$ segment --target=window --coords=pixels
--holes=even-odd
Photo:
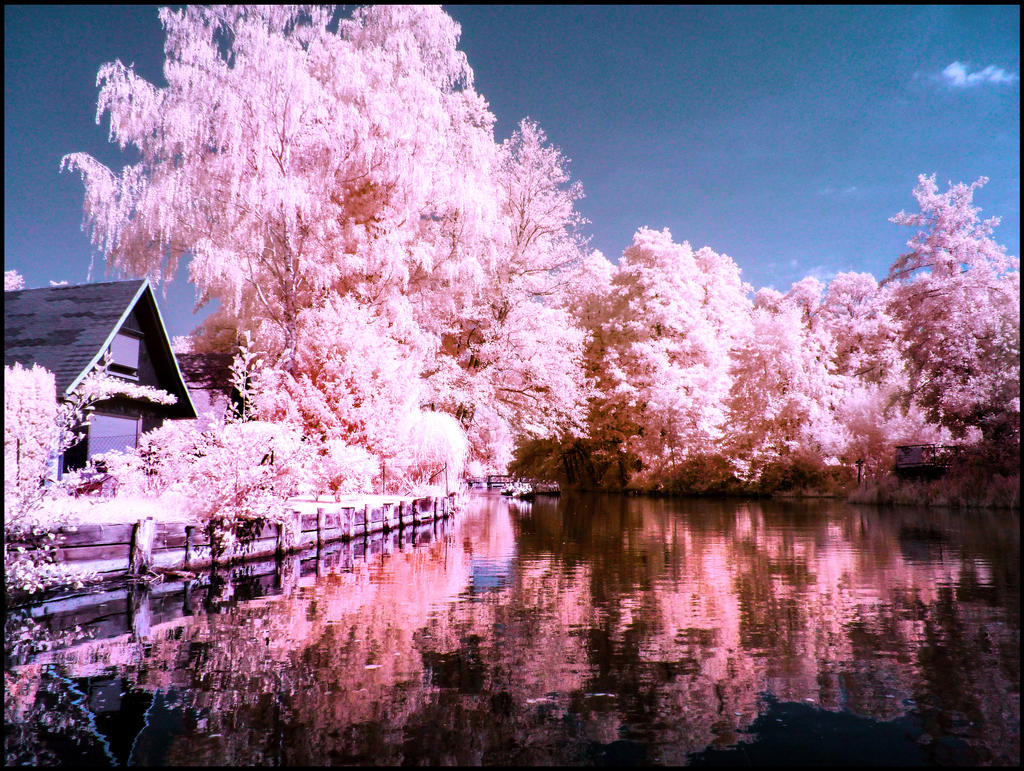
[[[140,339],[132,335],[119,332],[114,338],[111,344],[111,364],[109,370],[112,374],[130,378],[137,379],[140,354]]]
[[[113,451],[119,451],[137,446],[140,419],[135,417],[128,417],[94,414],[90,420],[88,432],[88,454],[90,458],[98,454]]]

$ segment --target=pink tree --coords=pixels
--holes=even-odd
[[[920,406],[931,421],[947,427],[958,437],[964,437],[971,428],[979,429],[991,440],[1019,442],[1019,390],[1020,292],[1016,258],[1009,257],[991,236],[999,218],[978,220],[979,209],[972,205],[974,192],[988,181],[983,177],[970,185],[956,184],[940,194],[933,177],[921,176],[914,193],[921,210],[916,214],[898,213],[891,222],[920,229],[908,243],[910,251],[899,258],[891,267],[886,281],[892,285],[890,311],[900,325],[909,381],[907,387],[910,401]]]
[[[390,455],[424,400],[424,387],[419,376],[425,353],[412,344],[401,345],[397,331],[371,308],[351,297],[333,296],[318,308],[304,310],[299,318],[305,344],[300,348],[295,375],[268,367],[260,371],[254,411],[264,420],[291,422],[305,426],[308,435],[319,440],[343,440],[365,448],[380,458]],[[418,335],[412,334],[412,341],[419,341]]]
[[[756,295],[749,333],[736,345],[732,371],[734,379],[728,398],[732,452],[754,474],[765,464],[797,451],[805,451],[824,458],[838,456],[848,439],[836,420],[835,409],[841,390],[834,371],[834,342],[820,317],[822,284],[813,278],[804,278],[783,295],[773,289],[762,289]]]
[[[675,244],[667,230],[655,231],[644,228],[635,233],[633,244],[625,250],[614,278],[607,314],[595,335],[604,353],[598,374],[601,397],[596,413],[600,418],[599,432],[613,438],[618,433],[626,449],[636,454],[644,465],[658,472],[695,452],[705,452],[716,447],[723,434],[726,417],[724,400],[730,389],[729,352],[735,338],[743,333],[747,320],[749,287],[740,281],[739,270],[729,258],[705,247],[695,253],[688,243]]]
[[[137,149],[142,159],[116,174],[85,153],[66,156],[62,165],[80,172],[86,185],[85,216],[95,243],[112,267],[134,274],[173,276],[183,255],[192,254],[189,272],[202,302],[216,297],[243,328],[265,320],[278,329],[279,347],[273,353],[292,371],[299,344],[299,314],[329,291],[352,291],[371,302],[406,284],[420,265],[442,280],[433,248],[418,248],[423,231],[455,221],[464,232],[494,214],[490,197],[476,195],[493,165],[492,117],[472,88],[472,73],[456,45],[460,29],[441,9],[422,7],[373,7],[358,9],[334,34],[329,31],[333,8],[187,6],[183,11],[160,10],[166,36],[166,88],[157,88],[117,61],[101,68],[97,119],[109,113],[111,141]]]
[[[434,319],[445,319],[436,366],[428,368],[431,399],[456,416],[468,430],[479,462],[498,469],[504,466],[512,448],[494,442],[580,433],[582,427],[588,391],[581,365],[586,336],[567,307],[566,297],[583,255],[584,242],[577,230],[583,222],[574,205],[583,194],[579,183],[570,183],[566,160],[535,123],[526,120],[500,148],[494,195],[499,204],[499,222],[486,240],[479,244],[487,258],[482,260],[480,290],[446,314],[434,313]]]
[[[275,371],[287,414],[299,414],[314,435],[334,436],[346,424],[363,440],[403,423],[378,406],[391,400],[369,396],[374,390],[452,412],[472,433],[476,407],[487,405],[508,435],[531,414],[538,425],[571,425],[582,404],[579,362],[582,334],[550,295],[560,274],[578,258],[578,185],[569,185],[563,159],[534,124],[526,122],[503,147],[494,143],[492,114],[473,88],[473,74],[457,45],[460,27],[438,7],[378,6],[359,8],[332,33],[330,7],[188,7],[181,11],[163,10],[167,87],[157,88],[117,61],[100,69],[97,119],[109,115],[111,140],[138,150],[141,160],[116,174],[86,154],[66,155],[63,166],[81,173],[86,187],[85,218],[95,244],[115,270],[172,278],[186,254],[200,304],[215,298],[223,304],[196,335],[195,348],[231,350],[246,330]],[[382,352],[369,355],[364,330],[371,328]],[[394,362],[406,356],[416,374]],[[308,404],[296,409],[299,388]],[[486,442],[473,449],[488,456]]]
[[[899,325],[890,313],[891,287],[881,287],[871,274],[850,272],[837,274],[828,286],[820,308],[822,322],[835,341],[835,365],[837,374],[841,377],[875,383],[883,382],[899,376],[903,370],[898,342]]]
[[[837,399],[835,416],[849,438],[844,453],[847,464],[862,459],[869,474],[885,472],[891,467],[894,447],[898,444],[949,442],[950,436],[946,429],[929,421],[919,406],[907,402],[908,376],[901,350],[900,325],[890,312],[893,284],[880,286],[869,273],[839,273],[829,284],[819,312],[825,326],[835,343],[835,372],[842,395]]]

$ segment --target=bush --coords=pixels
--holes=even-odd
[[[754,488],[759,494],[768,495],[793,492],[814,493],[824,495],[832,495],[845,494],[855,482],[856,472],[848,467],[841,465],[828,465],[817,455],[807,452],[798,452],[769,462],[762,467]]]
[[[4,429],[4,517],[6,530],[17,526],[22,519],[31,517],[32,513],[41,503],[44,481],[47,475],[49,458],[53,455],[58,439],[57,423],[58,413],[53,373],[37,365],[27,369],[17,363],[12,367],[4,367],[4,398],[5,406]]]
[[[182,493],[190,502],[190,514],[205,522],[216,516],[233,519],[260,518],[276,521],[281,517],[285,500],[310,484],[315,464],[313,447],[302,440],[298,429],[291,426],[252,421],[247,423],[229,422],[201,433],[193,425],[170,422],[144,436],[136,453],[144,461],[141,465],[133,462],[113,467],[131,471],[122,484],[140,487],[141,491],[159,494],[168,491]]]
[[[669,494],[696,495],[723,495],[734,494],[742,490],[742,485],[730,460],[720,453],[698,453],[689,456],[665,476],[662,487]]]
[[[330,490],[336,497],[344,493],[368,492],[372,487],[379,470],[379,462],[364,449],[350,445],[342,440],[329,440],[319,452],[314,483],[314,492],[318,497],[322,490]]]

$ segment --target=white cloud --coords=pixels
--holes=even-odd
[[[829,185],[819,190],[819,195],[826,196],[851,196],[856,194],[859,192],[859,188],[855,185],[851,185],[843,187],[837,187]]]
[[[969,72],[966,65],[958,61],[954,61],[941,72],[941,79],[948,85],[955,88],[965,88],[984,83],[1005,84],[1016,82],[1020,76],[1008,72],[1002,68],[990,65],[979,71]]]

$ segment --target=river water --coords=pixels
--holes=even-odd
[[[5,707],[6,762],[124,765],[549,764],[965,764],[1020,764],[1019,514],[861,507],[834,502],[668,500],[607,496],[564,496],[517,504],[492,493],[476,493],[460,517],[426,532],[365,545],[264,578],[239,575],[165,594],[140,624],[138,608],[118,623],[115,604],[75,616],[87,637],[59,642],[51,651],[13,654],[10,632],[20,617],[9,615]]]

